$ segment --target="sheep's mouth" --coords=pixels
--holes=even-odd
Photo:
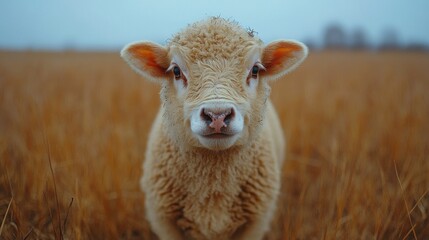
[[[230,131],[228,131],[223,132],[208,132],[201,134],[197,134],[198,141],[206,148],[214,150],[219,150],[226,149],[232,146],[237,140],[240,136],[240,135],[241,134]]]
[[[212,133],[210,134],[203,135],[203,137],[213,139],[221,139],[228,138],[234,135],[230,134],[222,133]]]

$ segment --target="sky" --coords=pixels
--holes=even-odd
[[[396,31],[399,43],[408,44],[417,42],[429,44],[429,0],[312,0],[274,0],[270,1],[254,0],[241,1],[225,0],[193,0],[170,1],[160,0],[145,1],[133,0],[0,0],[0,49],[13,49],[17,50],[36,49],[56,50],[69,49],[96,50],[111,50],[118,49],[130,42],[141,40],[148,40],[163,44],[176,32],[193,22],[212,16],[219,16],[236,20],[244,27],[254,29],[264,42],[280,39],[294,39],[302,41],[311,41],[321,45],[323,33],[327,25],[334,23],[339,24],[347,33],[359,28],[364,29],[369,43],[378,44],[383,40],[383,33],[390,29]]]

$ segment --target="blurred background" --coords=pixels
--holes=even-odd
[[[148,133],[160,105],[159,85],[142,79],[119,57],[119,49],[132,41],[147,40],[165,44],[171,36],[191,23],[212,16],[234,19],[245,28],[252,30],[265,42],[283,38],[300,40],[312,48],[309,56],[301,66],[280,80],[272,83],[271,99],[276,108],[287,140],[286,159],[282,170],[283,178],[277,214],[266,240],[291,239],[429,239],[429,26],[429,0],[372,0],[346,1],[342,0],[206,1],[70,0],[0,0],[0,239],[155,239],[145,218],[144,196],[139,186]]]
[[[45,0],[31,1],[19,0],[13,1],[2,0],[0,4],[0,49],[27,50],[118,50],[128,42],[144,39],[164,44],[170,36],[190,23],[211,16],[219,16],[236,20],[243,26],[254,29],[265,43],[280,38],[293,38],[304,42],[314,49],[328,48],[381,49],[396,49],[427,50],[429,43],[429,13],[429,1],[423,0],[406,1],[394,0],[378,0],[344,1],[340,0],[310,1],[289,0],[259,1],[252,0],[244,1],[199,1],[183,0],[178,2],[161,0],[153,1],[129,0],[125,1],[97,0],[86,1],[82,0],[70,1]]]

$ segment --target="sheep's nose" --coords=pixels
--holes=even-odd
[[[202,120],[206,122],[209,127],[214,129],[215,133],[221,133],[221,129],[228,126],[228,125],[234,117],[235,116],[234,109],[232,108],[221,109],[217,108],[212,109],[208,108],[204,108],[201,112],[201,116]]]

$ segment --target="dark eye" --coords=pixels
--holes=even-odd
[[[175,79],[180,79],[181,77],[181,71],[179,67],[177,66],[176,65],[173,69],[173,74],[174,72]]]
[[[252,67],[251,74],[253,78],[257,78],[258,73],[259,71],[259,67],[255,65],[255,66]]]

